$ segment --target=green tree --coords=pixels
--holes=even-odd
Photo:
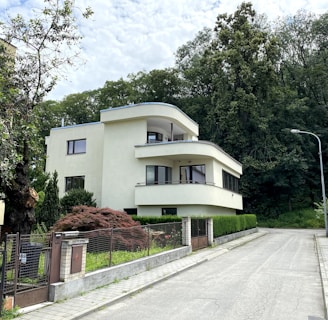
[[[177,104],[178,100],[180,96],[180,90],[181,86],[177,71],[172,68],[168,68],[163,70],[153,70],[147,73],[143,72],[138,72],[137,74],[133,74],[129,75],[130,83],[132,87],[134,98],[134,102],[163,102],[173,104]]]
[[[96,206],[96,202],[93,198],[93,193],[80,188],[76,189],[72,189],[67,192],[60,201],[62,207],[64,212],[66,213],[70,213],[71,212],[73,207],[75,206],[79,206],[83,205],[91,207],[95,207]]]
[[[213,82],[217,74],[210,72],[208,65],[208,61],[205,55],[210,48],[215,33],[211,29],[205,28],[197,34],[195,38],[179,48],[176,54],[176,65],[181,79],[180,83],[181,89],[180,87],[181,96],[179,100],[179,107],[198,123],[199,123],[200,139],[215,141],[217,128],[217,124],[212,115],[214,105],[212,100],[213,90]]]
[[[100,121],[100,107],[99,100],[100,90],[93,90],[91,91],[85,91],[81,93],[71,94],[67,96],[59,103],[63,121],[65,125],[70,125],[86,123]]]
[[[59,77],[64,75],[63,69],[66,65],[71,65],[79,53],[78,46],[81,36],[78,31],[77,14],[80,10],[74,11],[73,0],[44,0],[45,4],[44,9],[34,12],[34,17],[26,20],[21,14],[0,23],[0,37],[17,48],[15,53],[6,55],[7,61],[4,65],[9,65],[10,74],[5,77],[8,89],[5,93],[0,113],[1,117],[1,126],[5,119],[10,119],[9,125],[6,125],[10,137],[6,141],[12,140],[11,152],[14,156],[10,159],[16,159],[15,163],[2,169],[0,173],[0,184],[1,190],[6,196],[7,207],[6,205],[5,224],[15,232],[29,233],[34,222],[35,192],[30,186],[28,170],[33,163],[34,153],[38,151],[39,143],[34,141],[37,135],[33,110],[54,87]],[[82,14],[84,18],[88,18],[92,13],[88,7]],[[0,150],[0,161],[7,159],[7,154]],[[13,60],[13,55],[16,62],[10,63],[9,59]]]
[[[280,60],[280,50],[278,38],[263,24],[263,18],[258,16],[250,3],[242,3],[233,15],[220,14],[217,19],[215,30],[216,36],[212,43],[212,47],[206,53],[211,74],[216,74],[212,81],[214,108],[211,113],[211,122],[217,124],[216,136],[215,141],[229,153],[242,163],[244,172],[241,182],[241,190],[244,196],[244,208],[246,212],[277,214],[281,209],[276,204],[281,205],[280,197],[282,194],[283,186],[287,185],[287,180],[278,182],[275,176],[279,170],[283,178],[283,169],[286,165],[286,159],[292,159],[291,150],[280,140],[282,128],[275,118],[284,107],[281,103],[281,96],[283,92],[280,85],[277,69]]]
[[[44,223],[48,229],[60,218],[60,202],[59,198],[58,179],[58,175],[56,171],[55,171],[48,181],[46,185],[45,192],[45,197],[36,217],[39,224]]]
[[[292,114],[292,119],[289,123],[290,126],[307,131],[313,132],[319,135],[322,141],[322,147],[324,163],[328,158],[328,145],[327,141],[328,135],[328,108],[327,104],[328,98],[328,67],[327,63],[328,59],[328,44],[327,39],[328,17],[328,13],[318,16],[304,11],[300,11],[295,15],[286,17],[279,22],[276,33],[280,40],[282,53],[279,72],[282,86],[291,93],[286,104],[285,115],[287,112]],[[303,197],[308,198],[308,204],[312,204],[320,199],[320,168],[318,162],[318,146],[316,140],[308,136],[294,136],[293,141],[289,141],[292,150],[296,150],[299,161],[306,162],[306,169],[297,173],[304,175],[304,184],[298,187],[303,190]],[[280,121],[284,123],[291,118],[280,116]]]

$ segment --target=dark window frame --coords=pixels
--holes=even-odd
[[[188,165],[180,166],[180,183],[184,183],[188,184],[193,183],[206,184],[206,165],[204,164],[200,164],[196,165]],[[200,180],[195,177],[195,172],[201,173],[201,176],[204,178]],[[182,173],[183,168],[187,169],[188,170],[187,175],[184,179],[182,176],[183,176],[183,171]],[[194,169],[198,167],[202,167],[204,169],[202,170],[196,170]]]
[[[223,182],[223,188],[234,192],[239,193],[239,179],[231,174],[229,173],[224,170],[222,170],[223,174],[222,176]]]
[[[85,176],[72,176],[68,177],[65,177],[65,192],[67,192],[72,189],[84,189],[85,183]]]
[[[172,182],[172,167],[153,165],[147,165],[146,168],[146,185],[154,185],[171,184]],[[162,169],[164,169],[164,173],[165,177],[164,178],[164,182],[161,178]],[[150,177],[151,171],[149,170],[154,169],[153,173],[153,177],[154,178]]]
[[[161,209],[162,213],[162,216],[169,215],[173,215],[177,216],[177,208],[175,207],[171,207],[167,208],[163,208]]]
[[[162,134],[158,132],[151,131],[147,131],[147,143],[156,143],[163,142],[163,134]],[[154,138],[151,138],[151,136],[154,136]]]
[[[67,142],[67,155],[79,154],[83,154],[86,153],[86,139],[84,138],[85,139],[81,139],[69,140]],[[79,151],[80,146],[77,145],[81,142],[84,141],[84,145],[82,147],[83,151]]]

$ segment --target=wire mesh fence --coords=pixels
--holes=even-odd
[[[116,265],[137,259],[182,246],[182,222],[175,222],[173,223],[157,224],[142,226],[137,226],[128,228],[100,229],[91,231],[79,232],[79,238],[87,238],[89,241],[87,246],[86,269],[86,273],[95,270]]]

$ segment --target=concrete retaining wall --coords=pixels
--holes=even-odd
[[[65,282],[59,282],[50,285],[49,292],[49,301],[57,302],[58,301],[63,300],[77,296],[85,292],[90,291],[95,289],[137,274],[143,272],[189,255],[192,251],[191,246],[185,246],[170,251],[164,252],[151,256],[143,258],[120,265],[91,272],[86,274],[85,277]],[[251,229],[227,235],[214,239],[213,245],[219,245],[250,234],[253,233],[258,232],[258,228]]]
[[[259,231],[258,230],[257,228],[253,228],[251,229],[250,229],[234,233],[219,237],[214,239],[214,245],[220,245],[225,243],[239,238]]]
[[[151,256],[143,258],[123,264],[103,269],[88,273],[82,278],[73,280],[66,282],[59,282],[50,285],[49,292],[49,301],[55,302],[77,296],[83,293],[109,284],[148,270],[184,257],[188,255],[192,252],[191,246],[185,246],[170,251],[164,252]]]

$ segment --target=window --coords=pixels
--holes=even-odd
[[[161,133],[153,132],[147,132],[147,142],[150,143],[162,142],[163,140],[163,135]]]
[[[228,173],[223,170],[223,188],[233,191],[238,193],[239,191],[239,179],[236,177]]]
[[[137,208],[124,208],[124,211],[129,215],[137,215]]]
[[[66,177],[65,180],[65,192],[66,192],[72,189],[84,189],[84,186],[85,176],[74,176],[72,177]]]
[[[162,208],[162,215],[177,215],[177,208]]]
[[[170,167],[160,166],[146,166],[146,183],[147,185],[160,184],[168,184],[172,183],[172,170]]]
[[[73,140],[67,141],[67,154],[76,154],[85,153],[86,151],[86,139],[82,139],[78,140]]]
[[[181,166],[180,169],[180,183],[197,183],[204,184],[206,183],[205,174],[205,165],[193,165],[191,166]]]

